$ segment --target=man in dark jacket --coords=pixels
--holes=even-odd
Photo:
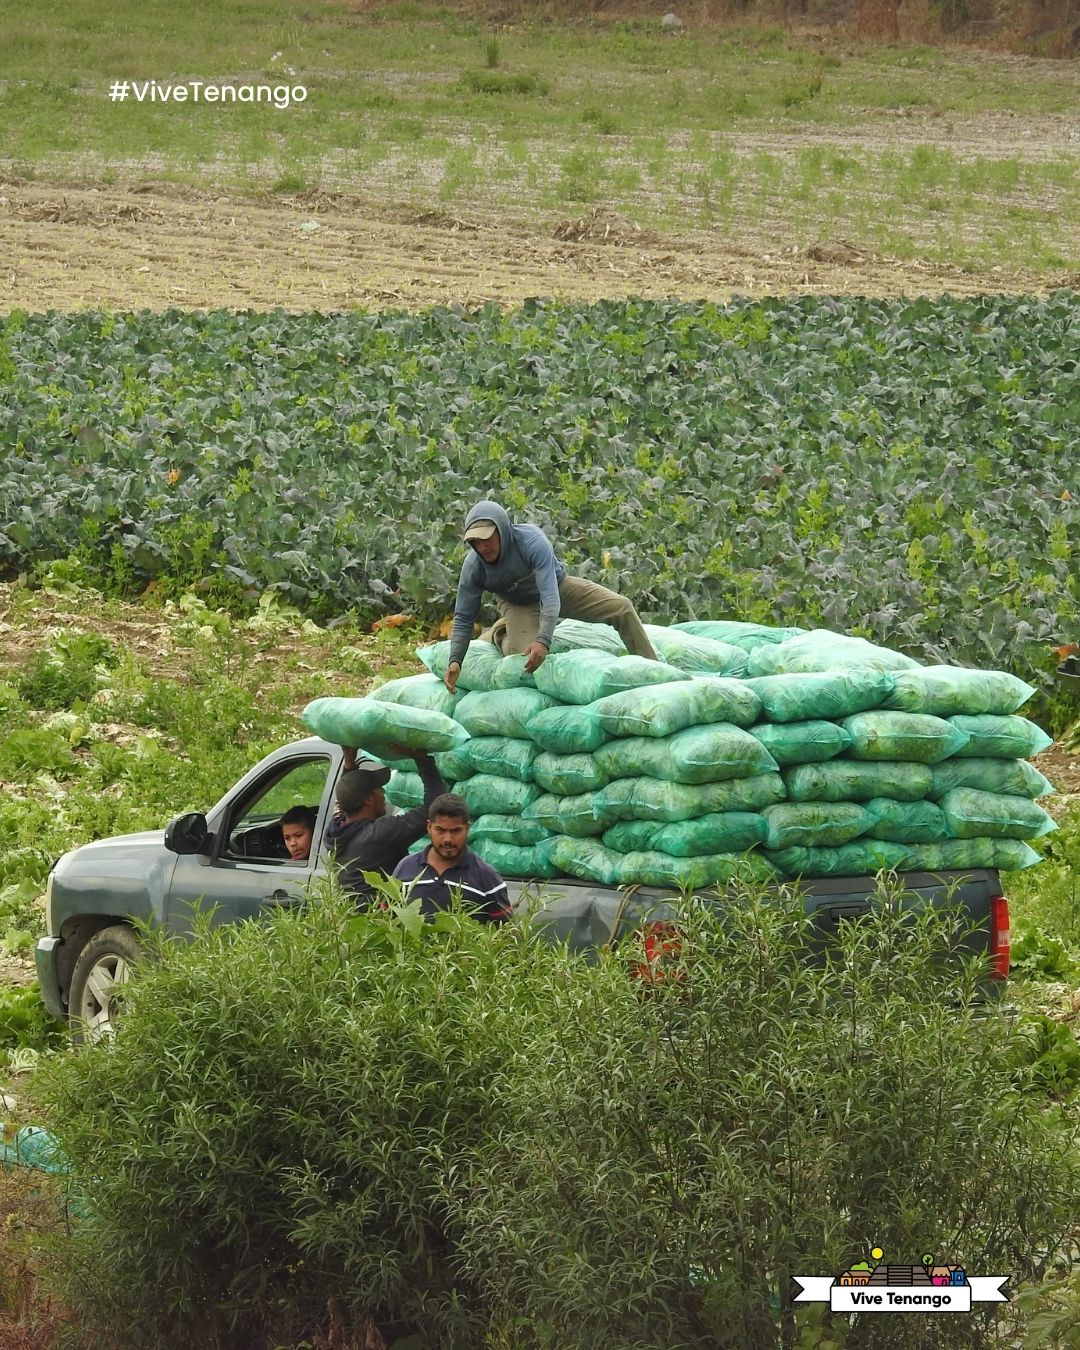
[[[483,592],[493,592],[502,618],[493,634],[505,654],[525,653],[525,670],[531,673],[543,662],[551,646],[555,625],[561,616],[615,626],[629,652],[652,659],[657,657],[633,605],[622,596],[586,579],[570,576],[541,529],[531,524],[513,525],[502,507],[492,500],[483,500],[473,507],[466,518],[464,536],[470,550],[461,568],[451,636],[450,660],[445,680],[448,689],[454,690],[480,609]]]
[[[343,866],[339,881],[361,901],[370,900],[373,891],[363,876],[363,872],[376,872],[387,878],[412,844],[426,835],[429,804],[448,791],[430,755],[416,754],[415,763],[424,788],[424,804],[398,815],[388,815],[383,789],[390,777],[390,769],[366,757],[354,758],[355,767],[348,767],[337,782],[335,794],[341,817],[332,821],[326,835],[333,857]],[[350,755],[346,759],[347,766],[354,757]]]

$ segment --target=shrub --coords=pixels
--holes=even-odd
[[[63,1044],[65,1037],[64,1026],[51,1016],[42,1003],[37,983],[27,987],[0,986],[0,1067],[6,1066],[12,1058],[20,1052],[41,1050]]]
[[[792,1274],[836,1273],[880,1246],[890,1261],[917,1262],[928,1251],[978,1272],[1042,1273],[1074,1228],[1071,1196],[1080,1176],[1073,1127],[1031,1087],[1060,1087],[1016,1068],[1008,1018],[976,1003],[975,965],[942,960],[964,937],[958,916],[905,914],[884,894],[877,921],[843,925],[833,960],[813,965],[814,931],[800,907],[751,896],[727,909],[721,924],[700,914],[687,917],[676,963],[643,1000],[624,975],[628,952],[563,980],[547,962],[520,973],[513,1003],[492,1012],[519,1048],[514,1073],[499,1080],[490,1114],[501,1123],[495,1150],[474,1154],[466,1187],[457,1177],[447,1197],[462,1229],[462,1261],[524,1324],[548,1327],[555,1341],[582,1347],[763,1347],[793,1344],[805,1309],[794,1317]],[[997,1312],[992,1306],[963,1319],[861,1318],[847,1328],[846,1347],[964,1346],[990,1344]]]
[[[333,1300],[346,1323],[359,1327],[373,1313],[389,1341],[418,1325],[428,1345],[479,1346],[485,1302],[453,1262],[455,1239],[438,1192],[457,1156],[489,1126],[490,1058],[503,1052],[483,1034],[477,993],[496,969],[505,937],[457,915],[427,929],[412,908],[397,916],[355,914],[346,902],[322,899],[305,914],[278,914],[266,923],[203,928],[193,945],[169,948],[133,982],[118,1041],[44,1068],[39,1089],[73,1165],[87,1216],[60,1253],[62,1294],[92,1337],[107,1328],[121,1346],[272,1346],[309,1337]]]
[[[511,74],[492,69],[487,69],[482,71],[466,71],[461,78],[461,86],[466,92],[490,95],[508,94],[522,96],[546,96],[550,91],[550,82],[541,76],[534,73]]]
[[[46,709],[71,709],[76,702],[85,702],[103,685],[103,671],[116,663],[116,657],[108,641],[94,634],[59,637],[53,649],[35,654],[19,671],[15,681],[16,688],[24,701],[31,706]]]
[[[117,1042],[45,1062],[36,1088],[73,1166],[81,1219],[59,1250],[59,1292],[87,1334],[123,1347],[293,1345],[326,1320],[328,1301],[342,1325],[359,1328],[372,1316],[388,1341],[410,1334],[427,1347],[713,1347],[793,1345],[803,1321],[792,1310],[792,1274],[837,1272],[879,1245],[900,1263],[933,1251],[976,1272],[1040,1278],[1064,1245],[1080,1175],[1072,1127],[1015,1061],[1007,1018],[976,1003],[977,963],[954,960],[966,935],[955,916],[903,914],[886,894],[876,920],[842,926],[837,952],[827,962],[796,898],[732,897],[721,922],[690,909],[657,971],[634,942],[586,962],[520,925],[492,931],[456,913],[425,926],[413,905],[360,916],[333,894],[260,923],[200,928],[192,945],[163,947],[133,982]],[[986,1345],[996,1313],[991,1305],[965,1319],[879,1318],[847,1330],[851,1346]]]

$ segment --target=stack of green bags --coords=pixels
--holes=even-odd
[[[450,719],[468,736],[435,756],[445,779],[470,804],[474,850],[507,876],[538,878],[569,875],[611,886],[641,885],[700,889],[738,878],[862,876],[887,868],[905,871],[1027,867],[1040,856],[1027,844],[1055,826],[1036,800],[1054,789],[1026,759],[1051,743],[1041,728],[1016,713],[1034,689],[1008,673],[926,665],[857,637],[726,621],[648,627],[659,661],[626,655],[613,629],[563,620],[548,659],[530,676],[520,656],[503,657],[489,642],[472,642],[453,696],[442,683],[450,644],[434,643],[417,653],[430,671],[376,688],[367,700],[412,708]],[[422,799],[419,779],[404,761],[395,768],[386,796],[404,808]]]

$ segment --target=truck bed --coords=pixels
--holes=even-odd
[[[572,950],[589,951],[621,937],[646,923],[676,920],[685,902],[663,889],[643,887],[613,888],[569,878],[531,882],[507,880],[513,908],[529,913],[535,922],[552,927],[554,939],[567,942]],[[974,929],[968,949],[974,954],[1000,950],[1002,938],[1007,945],[1007,929],[1002,933],[991,902],[1003,897],[999,874],[996,870],[951,870],[939,873],[916,872],[900,874],[907,904],[916,909],[927,905],[939,908],[951,902],[967,911]],[[812,915],[825,941],[840,924],[868,912],[877,889],[875,877],[817,879],[778,884],[776,890],[801,893],[806,912]],[[693,898],[702,904],[723,908],[723,891],[698,892]]]

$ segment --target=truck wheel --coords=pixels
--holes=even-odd
[[[104,929],[93,935],[80,952],[73,971],[69,999],[69,1022],[75,1044],[91,1044],[114,1035],[122,998],[122,987],[129,977],[130,967],[142,957],[142,946],[135,932],[128,925],[118,924]]]

